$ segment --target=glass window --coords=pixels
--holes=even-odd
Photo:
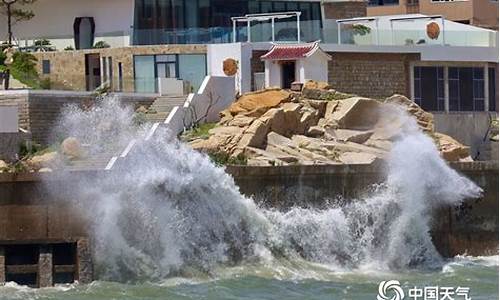
[[[268,13],[273,11],[272,4],[272,2],[268,1],[262,1],[261,4],[261,11],[259,12],[264,13]]]
[[[156,91],[155,68],[155,60],[153,55],[139,55],[134,57],[134,67],[135,91],[141,93],[153,93]]]
[[[206,55],[202,54],[188,54],[182,55],[182,54],[178,56],[179,62],[179,78],[185,81],[187,85],[190,92],[196,92],[201,85],[207,73],[206,66]]]
[[[282,2],[274,2],[274,8],[273,12],[285,12],[286,10],[286,3]]]
[[[299,7],[297,2],[287,2],[287,11],[298,11],[299,9]]]
[[[42,63],[42,73],[45,74],[50,74],[50,60],[43,60]]]
[[[312,16],[311,5],[311,4],[306,2],[302,2],[299,6],[302,13],[300,17],[300,19],[304,21],[308,21],[312,19],[311,14]]]
[[[445,109],[444,104],[444,67],[414,67],[414,88],[415,102],[421,106],[424,110],[433,111],[442,111]]]
[[[159,62],[176,62],[176,55],[157,55],[156,57],[156,61]]]
[[[497,83],[496,77],[496,73],[495,68],[489,68],[489,110],[492,111],[496,111],[497,107],[498,100],[498,96],[497,91],[498,93],[497,87],[498,81]]]
[[[198,0],[198,5],[199,15],[198,13],[199,18],[199,22],[198,27],[206,28],[210,27],[211,14],[210,11],[210,0]]]

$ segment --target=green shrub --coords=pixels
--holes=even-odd
[[[237,155],[239,156],[233,157],[228,154],[228,153],[221,151],[215,151],[207,153],[213,163],[219,166],[236,165],[247,165],[247,157],[242,154]]]
[[[209,131],[217,126],[217,123],[204,123],[185,132],[182,137],[182,140],[187,141],[191,141],[197,139],[208,139],[210,136]]]
[[[99,41],[94,44],[93,48],[98,49],[106,48],[110,48],[110,46],[107,42],[103,41]]]
[[[66,51],[71,51],[75,50],[72,46],[68,46],[63,49]]]

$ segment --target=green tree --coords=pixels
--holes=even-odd
[[[35,16],[32,10],[27,9],[23,6],[32,4],[37,0],[0,0],[0,13],[7,16],[8,45],[12,45],[13,37],[13,32],[12,28],[17,22],[30,20]]]

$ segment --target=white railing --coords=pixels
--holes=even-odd
[[[174,135],[178,135],[195,123],[201,124],[208,122],[215,122],[219,120],[219,113],[231,105],[235,99],[235,79],[231,77],[206,76],[198,92],[189,94],[183,106],[175,106],[163,123],[154,123],[145,138],[146,141],[153,138],[160,128],[166,128]],[[119,156],[112,157],[105,169],[112,170],[121,159],[125,159],[132,150],[138,141],[135,139],[130,141],[126,148],[122,152]]]

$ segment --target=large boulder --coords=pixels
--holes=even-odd
[[[64,140],[61,145],[61,151],[67,158],[72,159],[77,159],[83,157],[83,150],[82,146],[80,142],[77,138],[71,137],[69,137]]]
[[[435,133],[434,135],[438,142],[439,150],[443,158],[448,161],[471,161],[470,152],[470,148],[461,144],[461,143],[457,141],[451,137],[447,135],[439,133]]]
[[[49,152],[41,155],[37,155],[31,158],[27,161],[27,165],[31,168],[37,170],[38,170],[45,167],[50,167],[52,168],[56,166],[60,163],[59,157],[57,152]]]
[[[417,124],[421,127],[423,131],[428,132],[434,132],[434,118],[432,114],[425,111],[418,105],[413,101],[402,95],[396,94],[386,99],[384,103],[389,104],[395,104],[401,106],[406,109],[407,112],[415,117],[417,121]]]
[[[379,101],[371,99],[359,97],[351,97],[340,102],[340,107],[335,110],[332,116],[333,119],[339,124],[340,128],[360,130],[368,130],[374,127],[378,121],[380,116],[381,104]]]
[[[7,170],[8,166],[9,167],[7,163],[5,161],[1,160],[0,161],[0,173],[1,173],[6,170]]]
[[[263,114],[268,110],[272,108],[276,107],[283,103],[291,101],[291,96],[289,92],[279,89],[273,89],[271,90],[265,90],[253,93],[249,93],[242,96],[234,103],[230,106],[228,110],[232,116],[242,113],[254,117],[258,117]]]
[[[345,152],[341,154],[340,153],[339,159],[342,163],[347,164],[371,164],[378,160],[378,158],[376,155],[368,153],[356,152]]]

